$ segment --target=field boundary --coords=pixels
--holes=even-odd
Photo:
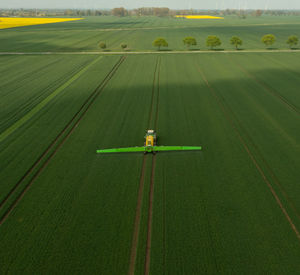
[[[212,54],[226,54],[230,53],[234,54],[253,53],[299,53],[300,49],[292,50],[288,49],[274,50],[266,50],[254,49],[252,50],[194,50],[187,51],[185,50],[173,50],[151,51],[152,50],[146,51],[134,51],[130,52],[128,51],[120,52],[116,51],[104,52],[95,51],[67,52],[50,52],[52,51],[44,52],[0,52],[0,56],[3,55],[122,55],[157,54]]]
[[[90,95],[61,132],[57,136],[54,140],[48,147],[41,155],[32,166],[22,177],[15,185],[8,194],[2,201],[0,205],[0,209],[2,209],[6,203],[14,196],[19,186],[23,183],[30,177],[29,181],[21,191],[16,197],[8,208],[0,218],[0,225],[2,225],[21,199],[22,199],[35,180],[41,173],[48,164],[53,157],[66,141],[73,132],[96,99],[106,86],[110,80],[127,57],[122,56],[109,72],[104,79],[98,86]]]
[[[287,212],[287,211],[283,205],[272,185],[266,176],[263,170],[258,163],[253,154],[250,150],[248,145],[247,145],[246,141],[242,136],[240,132],[233,121],[233,120],[230,115],[226,109],[226,106],[222,102],[212,86],[211,86],[206,77],[201,69],[197,63],[197,68],[202,78],[206,84],[215,99],[230,125],[236,133],[239,139],[251,160],[260,174],[263,180],[266,184],[271,192],[276,202],[280,208],[285,217],[286,218],[299,241],[300,241],[300,234],[293,221]]]
[[[103,58],[101,56],[94,60],[74,75],[68,80],[66,82],[56,89],[49,95],[34,107],[27,113],[21,118],[3,132],[0,135],[0,143],[21,126],[27,122],[29,120],[44,107],[54,98],[79,78],[92,66],[100,60]]]

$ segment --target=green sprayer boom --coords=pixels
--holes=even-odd
[[[96,152],[101,154],[118,153],[131,153],[135,152],[152,153],[160,152],[165,151],[197,151],[202,150],[202,146],[156,146],[156,140],[157,140],[155,131],[153,130],[148,130],[146,133],[144,146],[138,147],[117,148],[98,150]]]
[[[143,152],[147,153],[163,151],[192,151],[199,150],[203,149],[199,146],[198,147],[194,146],[156,146],[150,147],[145,146],[141,147],[137,147],[119,148],[107,149],[101,150],[97,150],[97,153],[124,153],[139,152]]]

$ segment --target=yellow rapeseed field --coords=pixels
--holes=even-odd
[[[12,28],[17,27],[33,25],[47,24],[52,23],[64,22],[77,20],[81,20],[83,18],[26,18],[8,17],[0,17],[0,29]]]
[[[219,17],[206,15],[178,15],[175,17],[179,18],[194,19],[224,19],[223,17]]]

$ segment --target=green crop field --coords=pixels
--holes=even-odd
[[[286,40],[290,34],[300,35],[298,17],[264,17],[259,18],[237,19],[229,17],[222,21],[206,21],[144,17],[91,17],[81,21],[1,30],[0,65],[0,274],[238,274],[298,274],[300,269],[300,92],[300,55],[299,51],[281,52],[255,52],[265,48],[259,40],[263,34],[274,33],[277,37],[276,49],[287,49]],[[171,50],[184,51],[183,36],[194,35],[200,42],[197,49],[206,49],[205,39],[208,34],[218,34],[224,42],[221,48],[232,49],[228,41],[234,33],[243,37],[245,48],[253,51],[197,53],[185,52],[156,52],[151,41],[160,36],[167,38]],[[184,152],[159,152],[155,155],[142,153],[96,154],[97,149],[143,146],[145,130],[152,128],[157,131],[158,145],[173,146],[202,146],[202,151]],[[98,53],[100,41],[107,41],[112,55]],[[122,42],[127,42],[131,51],[118,54]]]

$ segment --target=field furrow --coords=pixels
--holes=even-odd
[[[276,97],[284,104],[289,108],[296,112],[299,116],[300,114],[300,109],[291,102],[288,100],[277,91],[269,86],[269,85],[265,83],[265,80],[261,80],[247,70],[240,64],[236,63],[239,68],[248,76],[256,82],[267,92]],[[286,94],[284,90],[283,94]]]
[[[125,57],[121,57],[120,59],[104,79],[99,85],[91,94],[72,118],[51,144],[48,147],[31,167],[13,187],[7,195],[0,204],[0,209],[5,211],[3,215],[0,220],[0,225],[6,220],[8,216],[15,207],[24,196],[25,194],[39,175],[46,167],[50,161],[57,152],[66,141],[75,129],[79,124],[83,117],[105,87],[110,79],[111,79],[119,67],[125,59]],[[23,188],[18,195],[17,191],[19,187]],[[99,58],[89,65],[91,66],[96,63],[99,59]],[[16,197],[14,201],[10,202],[11,197]],[[7,207],[4,206],[7,202],[11,204]],[[71,83],[67,83],[63,89]],[[87,70],[89,66],[85,69]]]
[[[23,67],[27,67],[28,62],[33,64],[26,70],[22,69],[22,72],[16,70],[16,75],[14,69],[8,69],[5,74],[1,74],[0,78],[1,82],[0,87],[1,102],[0,105],[1,109],[0,114],[1,121],[0,126],[1,136],[10,127],[18,121],[33,109],[37,107],[41,102],[46,100],[46,98],[51,96],[55,91],[60,89],[70,79],[74,77],[90,63],[93,61],[93,57],[77,57],[73,58],[49,57],[40,58],[32,57],[21,57],[22,62],[19,66]],[[5,60],[9,60],[12,58],[2,58]]]
[[[30,245],[29,238],[25,239],[20,236],[10,235],[11,221],[15,220],[16,215],[22,215],[16,219],[22,222],[25,231],[30,235],[34,233],[42,243],[41,250],[31,255],[35,260],[26,267],[27,272],[37,268],[36,263],[40,263],[45,254],[51,251],[55,251],[55,258],[38,265],[40,270],[47,268],[51,272],[60,271],[67,272],[74,269],[74,262],[70,265],[65,261],[66,257],[78,257],[76,269],[83,272],[92,272],[101,268],[102,274],[121,274],[128,269],[134,224],[139,181],[143,156],[134,154],[126,156],[100,156],[96,154],[96,149],[113,147],[132,146],[143,143],[143,136],[148,119],[149,102],[151,102],[153,73],[155,62],[152,58],[145,57],[137,67],[135,58],[128,58],[96,102],[91,107],[88,113],[37,179],[35,183],[26,194],[2,226],[1,243],[5,246],[17,239],[23,243],[23,249],[27,250]],[[1,271],[11,270],[23,263],[24,258],[16,258],[13,266],[6,265],[1,267]],[[36,208],[36,199],[43,202],[43,206]],[[84,248],[89,242],[91,250],[87,253]],[[95,233],[92,238],[86,236],[91,230]],[[28,210],[31,214],[26,219],[22,218]],[[44,229],[44,225],[53,233],[49,235]],[[10,258],[13,254],[9,253],[0,257]],[[137,75],[140,71],[146,72],[143,77]],[[70,165],[67,169],[62,163]],[[60,242],[64,243],[62,251]],[[43,222],[39,217],[44,216]],[[70,229],[70,220],[73,225]]]
[[[140,236],[141,219],[143,204],[144,190],[145,180],[146,168],[147,170],[146,162],[148,158],[144,155],[141,175],[139,183],[139,190],[136,210],[136,214],[134,230],[132,240],[131,254],[128,274],[135,274],[135,270],[137,254],[142,254],[138,253],[138,247],[139,239],[143,239],[138,237]],[[154,114],[155,102],[156,92],[157,88],[156,85],[157,78],[159,74],[160,59],[157,58],[155,67],[154,71],[151,100],[149,111],[148,125],[148,129],[152,128],[152,122]]]
[[[220,106],[225,101],[218,96],[218,101],[208,88],[207,83],[229,102],[225,96],[232,93],[237,98],[243,99],[235,80],[223,72],[230,71],[238,77],[239,73],[231,70],[225,58],[207,56],[192,60],[189,56],[174,59],[169,57],[163,58],[160,91],[160,117],[159,124],[161,144],[203,145],[203,153],[186,153],[158,154],[157,159],[154,200],[153,229],[151,252],[151,266],[150,273],[159,274],[166,272],[171,274],[221,273],[239,273],[243,270],[252,273],[270,271],[292,272],[299,268],[293,259],[299,248],[299,241],[286,216],[286,200],[279,205],[278,197],[271,191],[263,176],[264,172],[258,167],[253,154],[249,155],[248,141],[244,142],[244,136],[235,131]],[[288,260],[283,266],[276,263],[281,260],[282,253],[289,253]],[[208,79],[201,79],[197,66],[203,70]],[[195,64],[187,69],[184,63]],[[291,220],[295,218],[288,207]],[[238,116],[244,122],[245,118]],[[284,233],[285,240],[281,239]]]
[[[3,173],[1,173],[1,180],[3,183],[1,186],[1,201],[6,197],[10,190],[14,190],[13,186],[15,186],[27,179],[28,175],[36,172],[35,170],[42,164],[40,160],[52,153],[53,146],[57,146],[59,141],[67,131],[70,126],[74,126],[77,116],[81,114],[84,110],[84,106],[86,106],[92,98],[102,80],[109,71],[110,65],[110,60],[115,60],[115,58],[111,59],[108,59],[98,62],[88,69],[87,73],[100,77],[100,81],[96,78],[91,81],[87,82],[84,74],[66,88],[51,101],[41,109],[38,114],[34,116],[24,124],[17,128],[11,135],[9,140],[2,140],[1,145],[2,149],[0,157],[2,163]],[[55,115],[62,109],[61,103],[70,98],[70,103],[66,103],[64,109],[59,116]],[[107,62],[108,70],[97,71],[99,67]],[[39,125],[44,130],[37,133],[35,125]],[[23,165],[16,167],[16,163],[23,163]],[[52,131],[49,132],[50,127],[52,127]]]
[[[300,166],[300,92],[300,50],[290,50],[285,42],[290,34],[300,35],[298,18],[294,16],[261,16],[242,19],[230,15],[219,21],[132,16],[119,17],[109,16],[89,17],[79,21],[1,30],[0,65],[0,274],[127,274],[131,275],[182,274],[298,274],[300,269]],[[99,149],[143,146],[146,129],[156,129],[158,146],[202,146],[202,151],[158,152],[154,155],[138,153],[96,154]],[[207,36],[215,34],[221,38],[222,45],[214,50],[209,50],[205,43]],[[278,38],[272,49],[266,49],[260,39],[266,33],[273,33]],[[165,37],[170,46],[159,51],[151,44],[156,37]],[[229,41],[234,34],[240,36],[244,42],[240,50],[236,51]],[[198,44],[190,48],[183,44],[183,37],[194,36]],[[107,42],[107,49],[101,51],[99,41]],[[121,50],[121,42],[129,45],[125,51]]]
[[[262,178],[269,188],[275,199],[278,205],[282,211],[285,216],[287,220],[290,224],[292,229],[295,233],[298,239],[300,240],[300,235],[298,230],[293,221],[289,215],[286,210],[273,187],[271,183],[268,179],[262,168],[258,163],[252,152],[250,150],[246,140],[242,137],[242,134],[235,125],[236,125],[236,123],[227,108],[222,102],[224,99],[222,100],[216,92],[211,86],[206,77],[201,69],[202,68],[198,68],[200,73],[208,87],[217,101],[224,115],[228,121],[234,131],[236,131],[238,137],[243,146],[251,160],[261,175]]]

